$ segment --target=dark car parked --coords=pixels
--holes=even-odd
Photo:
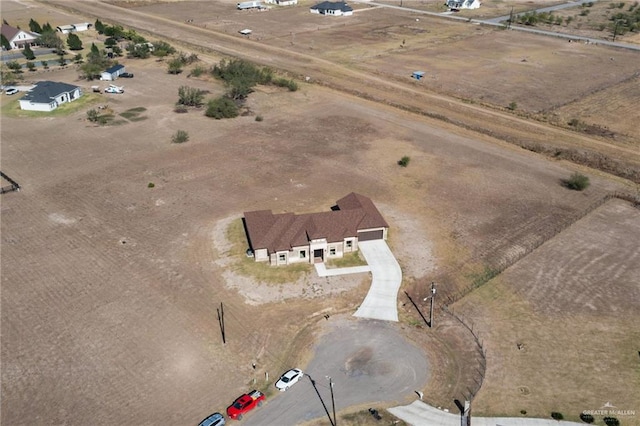
[[[133,78],[135,74],[126,72],[121,74],[120,73],[119,77],[124,78]]]

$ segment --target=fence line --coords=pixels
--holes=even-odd
[[[467,323],[461,315],[455,313],[453,309],[447,305],[443,305],[442,310],[456,320],[470,332],[474,339],[479,356],[479,368],[475,369],[479,376],[474,375],[472,378],[476,386],[471,389],[467,387],[468,395],[463,394],[466,400],[471,402],[481,388],[486,374],[486,358],[487,352],[483,345],[483,341],[480,337],[478,331],[474,329],[473,323]]]
[[[590,205],[585,209],[567,220],[559,224],[517,256],[515,256],[504,259],[495,267],[489,268],[481,277],[476,279],[468,286],[457,292],[446,297],[446,303],[441,306],[442,310],[456,320],[472,334],[479,354],[479,369],[476,370],[479,376],[479,381],[475,375],[473,380],[477,386],[473,389],[467,388],[469,395],[463,395],[471,402],[482,386],[486,373],[486,360],[487,352],[477,330],[474,330],[474,325],[463,318],[460,314],[456,314],[450,305],[488,282],[497,276],[509,267],[521,260],[539,247],[586,216],[612,199],[618,199],[629,202],[634,207],[640,209],[640,197],[629,193],[621,192],[616,191],[608,194]]]
[[[453,294],[446,297],[448,305],[454,303],[499,275],[508,268],[524,258],[542,245],[573,225],[586,216],[612,199],[619,199],[629,202],[634,207],[640,209],[640,197],[629,193],[616,191],[607,194],[577,214],[551,228],[544,234],[527,247],[522,252],[517,255],[501,259],[497,264],[486,267],[482,275],[478,277],[468,286]],[[487,256],[488,250],[483,252],[464,263],[467,263],[473,259],[479,260]]]

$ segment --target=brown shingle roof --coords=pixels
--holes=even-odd
[[[293,247],[307,245],[311,239],[318,239],[325,238],[329,242],[338,242],[347,237],[356,237],[358,230],[371,228],[388,227],[387,223],[369,198],[355,193],[351,193],[336,202],[339,210],[298,215],[291,213],[274,214],[269,210],[253,211],[244,213],[245,224],[250,244],[253,250],[266,248],[270,252],[289,250]]]

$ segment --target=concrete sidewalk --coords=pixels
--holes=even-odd
[[[315,263],[314,266],[319,277],[336,276],[346,274],[370,272],[371,268],[367,265],[362,266],[341,268],[327,269],[324,263]]]
[[[390,413],[407,423],[416,426],[461,426],[461,415],[450,413],[430,406],[422,401],[418,400],[409,405],[394,407],[387,409]],[[564,421],[558,421],[551,419],[521,418],[514,418],[476,417],[472,417],[471,422],[471,426],[575,426],[584,425],[580,423]]]

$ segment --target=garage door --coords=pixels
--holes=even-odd
[[[374,231],[358,232],[358,240],[361,241],[367,241],[372,240],[383,239],[383,230],[378,230]]]

